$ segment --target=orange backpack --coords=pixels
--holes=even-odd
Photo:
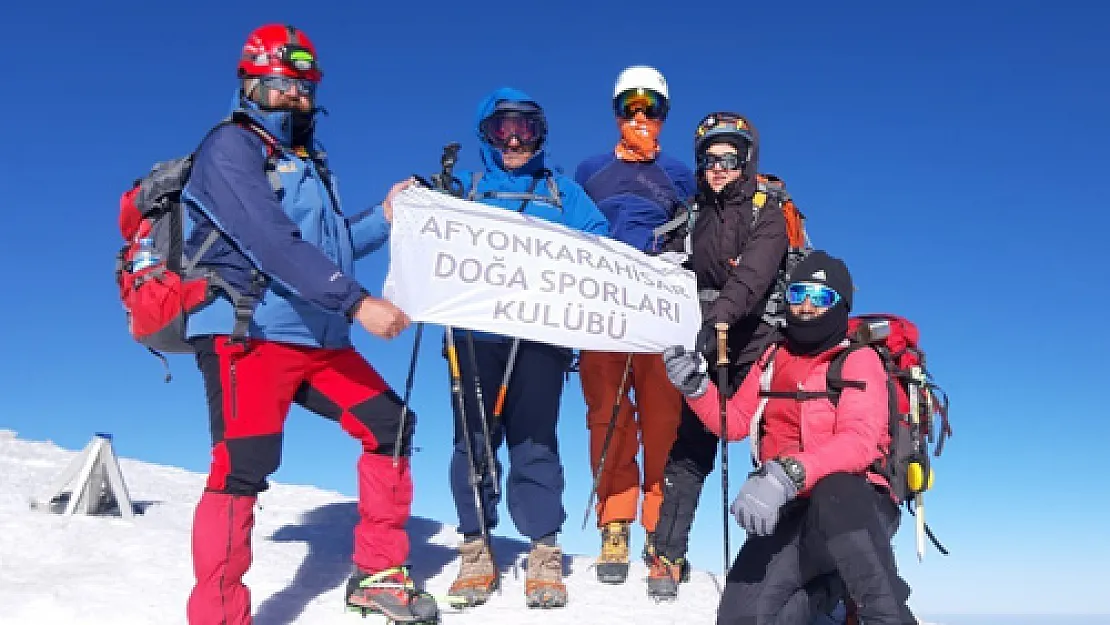
[[[788,238],[788,249],[772,284],[770,295],[763,313],[763,320],[770,325],[781,328],[785,325],[785,314],[786,308],[785,293],[790,274],[793,270],[813,249],[804,225],[805,218],[786,189],[783,180],[772,173],[757,174],[757,191],[753,198],[753,206],[756,210],[756,219],[758,219],[759,211],[770,203],[778,205],[784,213]]]
[[[798,209],[794,201],[788,192],[782,179],[775,174],[757,174],[757,192],[752,204],[760,208],[764,206],[769,196],[778,201],[785,217],[790,250],[811,248],[804,226],[805,217]]]

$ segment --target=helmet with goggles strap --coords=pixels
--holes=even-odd
[[[243,46],[241,57],[238,66],[238,76],[241,78],[273,76],[281,76],[292,79],[305,80],[315,83],[321,80],[322,74],[317,61],[316,48],[304,32],[291,25],[267,24],[252,31]]]
[[[746,119],[738,114],[730,112],[715,112],[707,115],[699,123],[695,131],[694,142],[695,155],[700,156],[711,143],[727,143],[732,145],[736,148],[743,164],[750,161],[752,151],[753,135]]]
[[[493,147],[502,150],[508,147],[514,137],[521,146],[537,151],[545,142],[547,131],[547,122],[542,109],[535,103],[503,100],[497,103],[492,113],[481,121],[479,127],[483,139]]]
[[[618,117],[630,118],[638,111],[642,111],[649,119],[665,119],[669,110],[669,90],[665,79],[659,71],[649,66],[631,66],[622,71],[618,77],[614,86],[613,101],[614,112]]]

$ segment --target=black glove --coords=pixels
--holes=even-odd
[[[707,320],[702,326],[695,340],[694,349],[704,357],[707,362],[715,363],[717,351],[716,330],[712,323]]]

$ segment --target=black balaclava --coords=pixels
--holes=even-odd
[[[844,340],[847,334],[848,319],[852,304],[853,286],[851,276],[845,264],[841,259],[832,257],[823,251],[814,251],[797,265],[790,276],[790,282],[807,282],[823,284],[836,291],[840,296],[840,300],[823,314],[810,320],[803,320],[793,315],[788,305],[786,312],[786,326],[784,330],[787,347],[791,353],[798,355],[812,355],[831,349]]]
[[[290,111],[290,135],[292,145],[304,147],[311,149],[315,123],[315,116],[318,110],[320,110],[315,108],[309,111],[304,111],[294,110]]]

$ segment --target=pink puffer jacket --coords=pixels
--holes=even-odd
[[[825,397],[802,402],[800,423],[802,451],[790,454],[805,467],[806,479],[803,495],[819,480],[833,473],[842,472],[864,474],[875,484],[887,486],[885,478],[868,469],[889,445],[888,392],[885,373],[877,354],[872,349],[859,349],[851,353],[844,363],[842,376],[844,380],[865,382],[865,389],[843,388],[837,406]],[[742,440],[750,434],[752,418],[760,404],[760,380],[764,372],[765,355],[754,365],[737,392],[727,403],[728,434],[730,440]],[[720,405],[716,384],[710,383],[708,391],[699,398],[686,398],[689,405],[711,432],[720,435]],[[826,378],[832,357],[842,346],[810,357],[815,362],[798,390],[815,392],[826,391]],[[759,456],[760,462],[775,458],[779,452],[763,444]],[[781,417],[771,408],[761,417],[768,424]],[[785,348],[780,348],[772,361],[777,361],[785,355]]]

